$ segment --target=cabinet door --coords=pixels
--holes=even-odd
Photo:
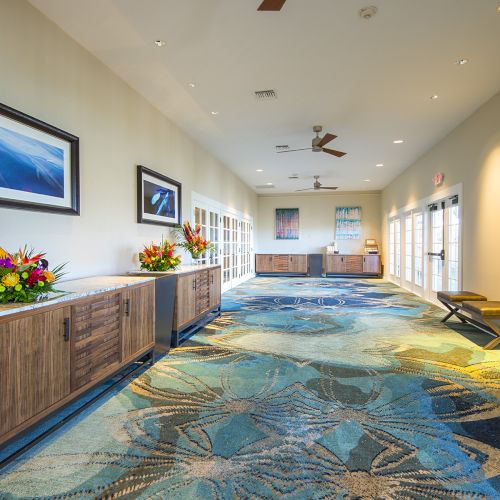
[[[209,270],[209,274],[210,304],[210,309],[218,307],[221,301],[221,271],[220,267]]]
[[[210,306],[209,274],[209,270],[204,270],[196,272],[196,279],[195,284],[196,292],[196,296],[195,315],[198,316],[208,310]]]
[[[272,258],[272,271],[275,272],[289,272],[289,255],[285,254],[275,254]]]
[[[174,315],[174,330],[178,330],[182,326],[195,318],[195,309],[196,305],[195,301],[196,297],[196,273],[178,276],[177,282]]]
[[[294,254],[289,256],[289,266],[288,268],[289,272],[303,273],[307,273],[308,269],[307,255],[303,254]]]
[[[363,256],[361,255],[348,255],[350,256],[345,256],[346,264],[346,273],[361,274],[363,271]]]
[[[140,351],[149,346],[154,342],[155,306],[155,296],[154,283],[152,282],[143,286],[131,288],[122,292],[122,315],[123,319],[122,328],[122,361],[126,361]]]
[[[346,257],[339,255],[326,255],[326,273],[346,273]]]
[[[255,254],[255,273],[267,273],[273,271],[273,256],[270,254]]]
[[[70,342],[65,337],[65,318],[69,328],[70,308],[66,307],[31,315],[21,319],[0,323],[0,436],[61,400],[70,393]]]
[[[381,263],[379,255],[368,255],[363,257],[363,273],[380,274],[381,272]]]

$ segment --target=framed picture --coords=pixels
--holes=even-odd
[[[79,138],[5,105],[0,104],[0,205],[14,208],[80,215],[79,199]]]
[[[280,240],[295,240],[299,239],[299,208],[277,208],[276,211],[275,234],[275,239]]]
[[[335,236],[336,240],[355,240],[361,238],[361,217],[362,211],[361,207],[336,207],[336,229]]]
[[[143,223],[170,226],[181,224],[182,219],[181,184],[165,176],[138,164],[137,170],[138,222]]]

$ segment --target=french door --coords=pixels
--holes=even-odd
[[[430,222],[429,227],[428,264],[428,279],[429,285],[426,291],[426,296],[429,300],[437,301],[437,292],[443,290],[459,290],[461,285],[461,257],[460,253],[461,245],[461,224],[460,207],[458,203],[458,196],[429,205]]]
[[[201,257],[201,262],[204,264],[218,264],[220,260],[220,220],[219,211],[213,207],[202,207],[194,205],[193,210],[193,214],[194,224],[200,224],[201,228],[201,233],[204,239],[210,240],[214,247],[211,251],[204,252]]]

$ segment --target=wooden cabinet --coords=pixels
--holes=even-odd
[[[326,274],[349,274],[362,275],[364,274],[377,275],[381,273],[381,263],[379,255],[330,255],[326,255]]]
[[[123,288],[118,285],[117,291],[93,294],[89,297],[70,300],[61,304],[49,301],[35,310],[26,309],[0,316],[0,443],[3,443],[77,397],[82,393],[115,373],[132,361],[152,350],[154,346],[154,314],[155,294],[154,281],[148,281]]]
[[[180,272],[177,277],[176,295],[175,299],[174,312],[172,345],[177,346],[179,342],[179,333],[189,327],[193,324],[201,322],[206,317],[208,313],[220,307],[221,295],[221,270],[220,266],[203,268],[185,273]]]
[[[255,262],[255,273],[268,273],[273,272],[273,254],[256,254],[255,257],[256,261]]]
[[[255,272],[258,274],[285,273],[307,274],[308,270],[308,259],[306,254],[256,254]]]
[[[336,274],[338,273],[341,274],[346,272],[346,264],[345,257],[340,255],[326,255],[326,273],[329,274],[329,273]]]
[[[154,286],[148,285],[131,289],[123,292],[122,297],[123,320],[122,325],[122,348],[121,353],[123,362],[127,360],[154,343],[155,300],[154,291]]]
[[[380,255],[367,255],[363,257],[363,273],[376,274],[378,275],[381,274],[381,260]]]
[[[209,271],[209,287],[210,305],[210,309],[212,309],[219,306],[221,302],[221,271],[220,266],[219,268],[211,269]]]
[[[67,306],[46,312],[40,312],[0,324],[0,443],[2,436],[54,404],[60,401],[70,393],[70,342],[64,331],[69,327],[70,310]]]
[[[176,296],[174,310],[174,330],[179,330],[181,326],[191,321],[196,315],[196,277],[195,272],[191,274],[183,275],[179,275],[177,279]]]

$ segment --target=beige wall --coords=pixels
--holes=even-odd
[[[69,261],[70,277],[121,272],[134,266],[133,257],[143,243],[159,240],[168,228],[136,223],[136,164],[142,164],[181,182],[183,191],[183,215],[190,216],[191,191],[195,191],[255,217],[257,197],[253,191],[90,54],[24,0],[0,0],[0,102],[40,119],[80,137],[81,183],[81,217],[75,217],[0,208],[0,245],[12,250],[25,243],[47,251],[50,263]]]
[[[423,156],[382,191],[382,218],[383,224],[391,211],[405,206],[415,201],[428,197],[440,189],[463,183],[463,287],[469,290],[486,294],[490,300],[500,300],[500,233],[498,226],[500,215],[500,93],[498,93],[444,139]],[[443,172],[445,176],[444,186],[434,188],[432,178],[437,172]]]
[[[313,193],[305,195],[293,195],[259,196],[258,201],[257,236],[256,253],[324,253],[325,246],[330,244],[335,238],[335,210],[337,206],[362,206],[362,236],[361,240],[343,241],[338,241],[338,247],[341,253],[364,253],[364,239],[369,238],[375,238],[380,241],[381,222],[380,217],[380,193],[338,193],[332,194]],[[275,208],[299,208],[300,228],[300,235],[299,240],[275,240]]]

